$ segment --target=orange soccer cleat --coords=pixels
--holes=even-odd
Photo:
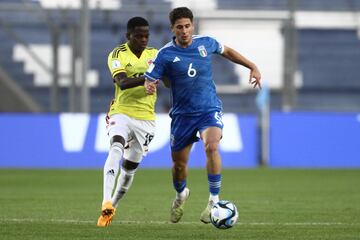
[[[110,225],[113,217],[114,217],[116,209],[113,207],[111,201],[110,201],[103,203],[101,214],[99,218],[98,219],[97,226],[102,227],[106,227]]]

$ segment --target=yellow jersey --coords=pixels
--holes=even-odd
[[[146,94],[144,86],[139,86],[123,90],[114,82],[115,90],[115,96],[110,106],[108,114],[110,116],[119,113],[125,114],[133,118],[143,120],[155,120],[155,111],[154,111],[156,99],[156,93],[152,95]],[[144,50],[139,58],[131,51],[127,43],[120,45],[113,49],[108,56],[108,66],[113,79],[118,73],[125,72],[128,77],[137,77],[145,73],[157,53],[157,49],[148,47]]]

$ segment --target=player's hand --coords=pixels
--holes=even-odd
[[[153,81],[145,80],[144,84],[145,90],[148,95],[152,95],[156,92],[157,86],[159,82],[159,80],[155,81]]]
[[[257,88],[261,89],[261,74],[256,66],[254,66],[250,71],[250,73],[249,84],[253,85],[253,88],[259,87]]]

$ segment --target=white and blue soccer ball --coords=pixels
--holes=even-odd
[[[236,207],[232,202],[225,200],[221,200],[212,207],[210,213],[210,219],[212,224],[217,228],[222,229],[226,229],[230,228],[237,222],[238,218],[238,212]]]

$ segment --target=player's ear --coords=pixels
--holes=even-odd
[[[126,33],[126,37],[129,41],[130,39],[130,34],[132,33],[128,32]]]

